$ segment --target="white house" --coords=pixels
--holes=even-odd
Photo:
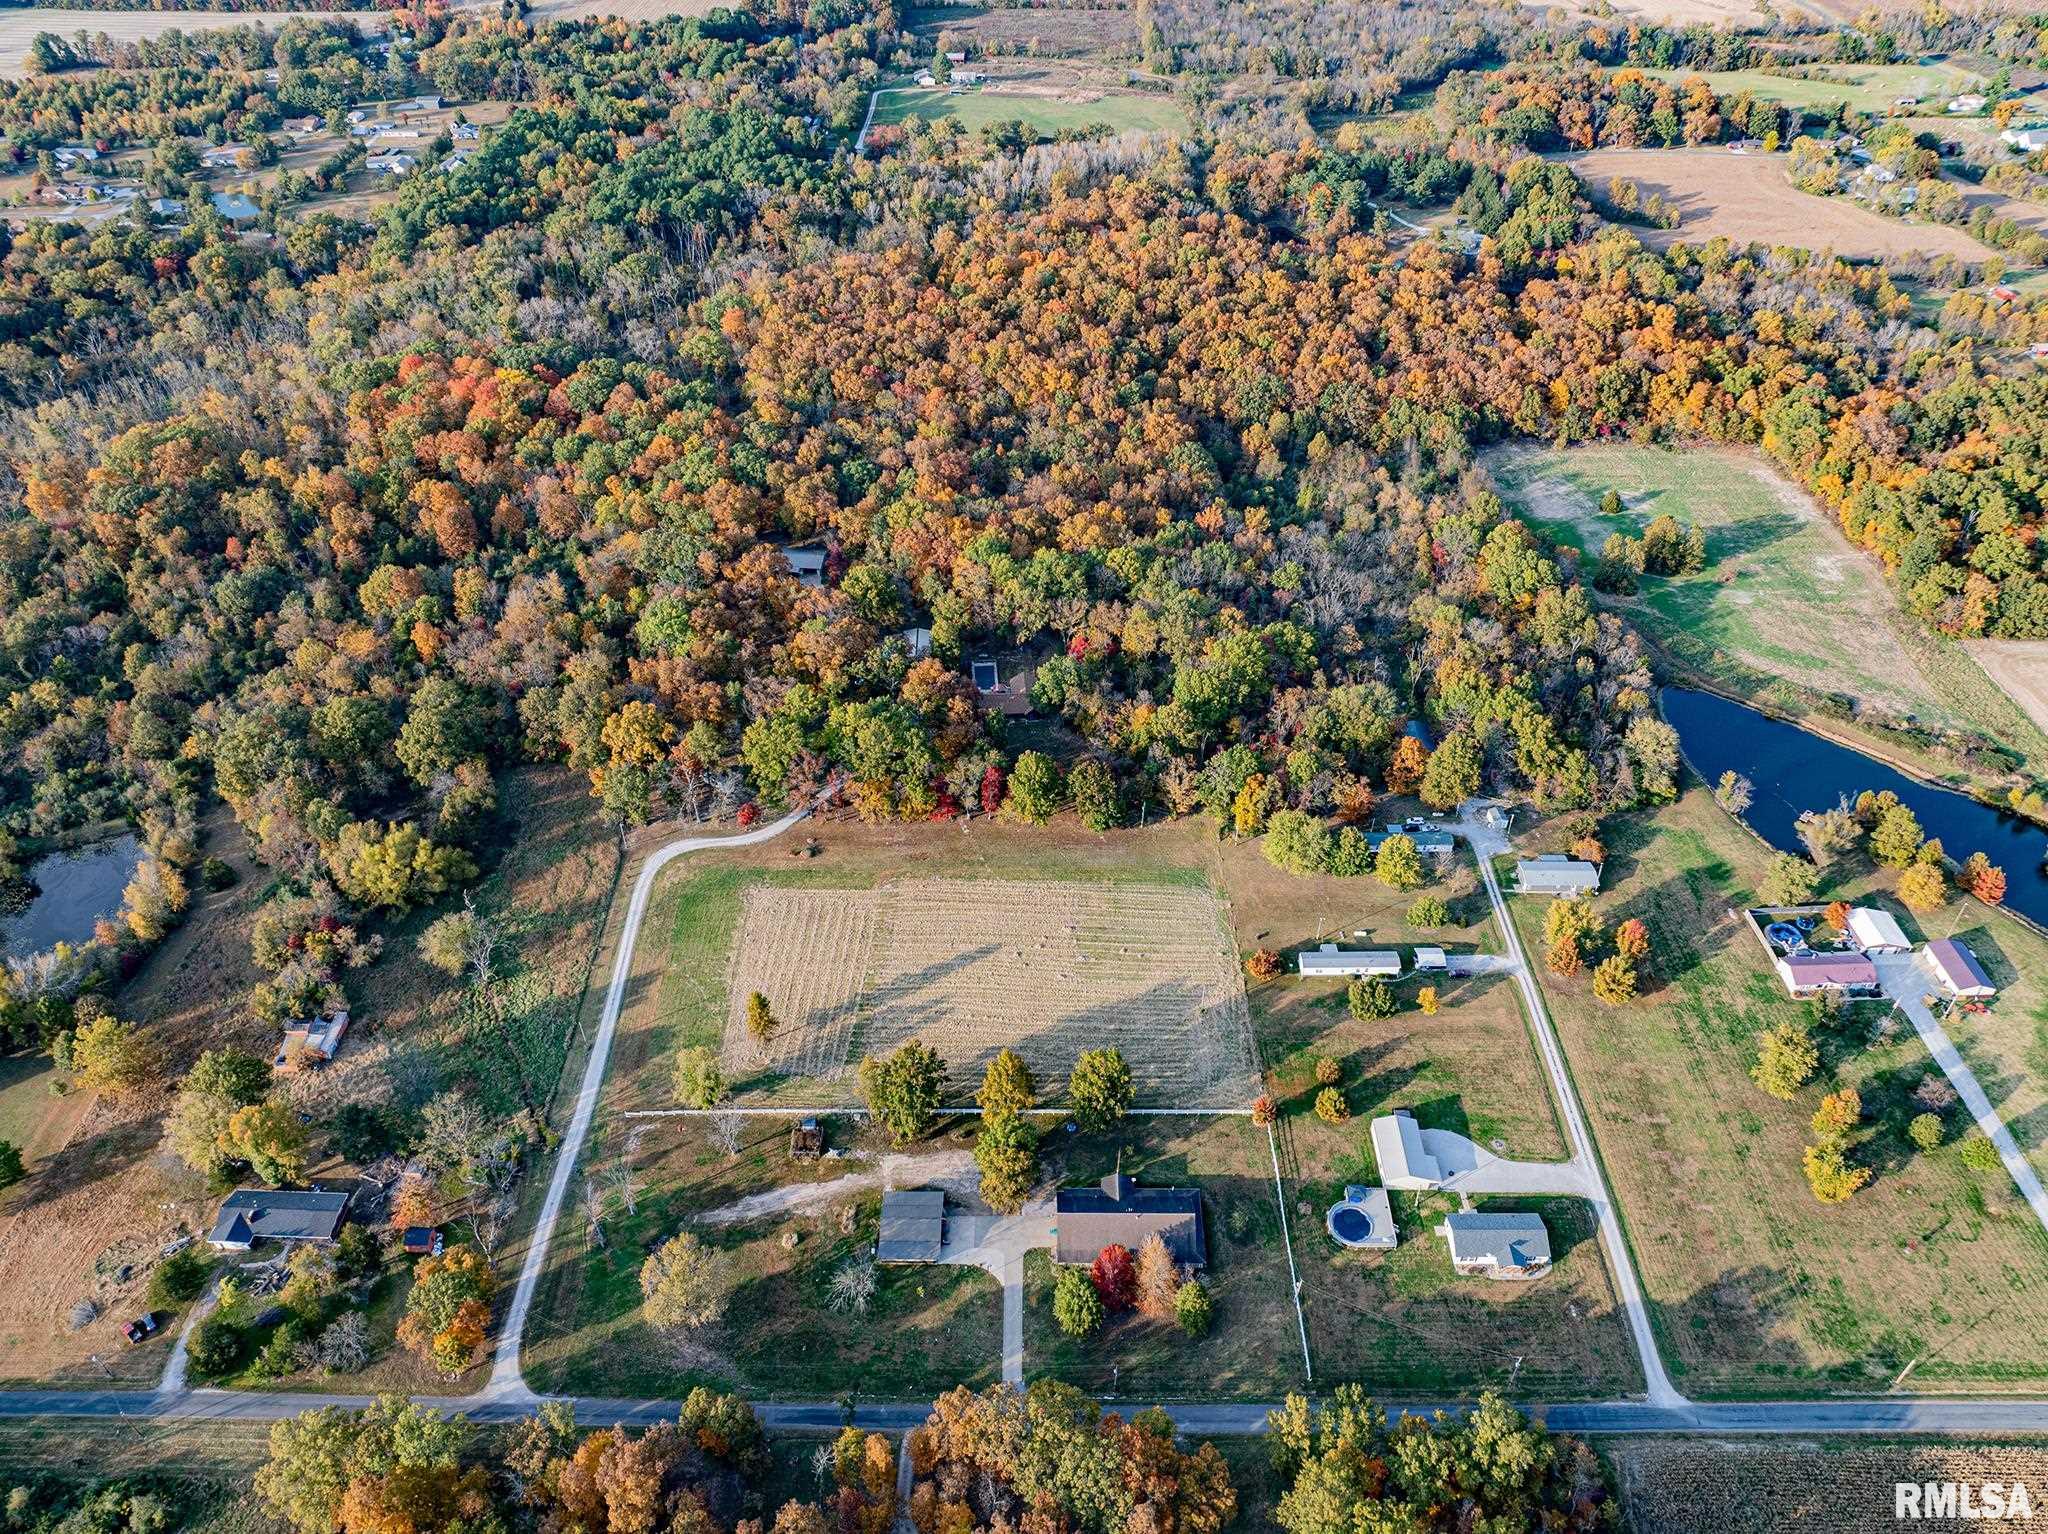
[[[400,151],[369,155],[365,165],[371,172],[401,179],[415,168],[418,162],[414,156]]]
[[[206,168],[233,168],[237,166],[240,156],[244,151],[246,146],[234,145],[224,145],[208,149],[201,154],[201,165]]]
[[[1420,1129],[1412,1115],[1401,1109],[1393,1114],[1373,1118],[1370,1127],[1370,1137],[1382,1185],[1390,1189],[1423,1190],[1437,1188],[1446,1178],[1440,1162],[1426,1149]]]
[[[1402,971],[1402,960],[1398,951],[1358,950],[1341,949],[1335,943],[1324,943],[1319,949],[1302,952],[1298,958],[1298,972],[1305,976],[1329,978],[1398,977]]]
[[[1853,943],[1866,954],[1910,952],[1912,946],[1896,919],[1880,908],[1859,907],[1851,910],[1848,917],[1848,935]]]
[[[1516,868],[1516,893],[1561,896],[1574,896],[1593,893],[1599,888],[1600,870],[1596,864],[1558,854],[1541,854],[1537,858],[1518,861]]]
[[[2048,148],[2048,126],[2032,126],[2023,128],[2016,127],[2005,129],[2000,138],[2011,147],[2023,153],[2032,153]]]
[[[1945,107],[1949,113],[1963,115],[1981,112],[1987,104],[1987,98],[1980,94],[1966,93],[1950,98]]]
[[[474,123],[458,121],[450,125],[451,137],[457,141],[477,141],[480,137],[480,126]]]
[[[458,170],[470,160],[474,151],[457,149],[440,161],[439,168],[442,172],[447,173]]]

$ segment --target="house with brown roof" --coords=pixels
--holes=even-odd
[[[1967,999],[1987,999],[1997,995],[1997,988],[1969,948],[1954,938],[1943,938],[1928,942],[1923,952],[1925,963],[1943,990],[1952,997]]]
[[[1849,996],[1876,994],[1878,977],[1874,962],[1864,954],[1843,951],[1789,953],[1775,960],[1775,968],[1788,993],[1795,998],[1806,998],[1830,991]]]
[[[1093,1187],[1059,1189],[1055,1197],[1054,1260],[1063,1265],[1090,1265],[1107,1246],[1121,1245],[1135,1253],[1152,1235],[1159,1235],[1169,1255],[1181,1266],[1198,1268],[1206,1266],[1206,1231],[1200,1191],[1186,1188],[1144,1188],[1118,1170]]]
[[[1037,670],[1028,658],[1017,654],[975,657],[969,661],[969,675],[985,708],[1008,717],[1022,717],[1033,712],[1031,690]]]

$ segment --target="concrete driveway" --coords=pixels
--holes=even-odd
[[[994,1275],[1002,1287],[1003,1309],[1002,1379],[1020,1386],[1024,1378],[1024,1258],[1028,1251],[1053,1247],[1054,1204],[1049,1200],[1030,1202],[1020,1214],[1009,1216],[990,1214],[949,1214],[940,1263],[978,1266]]]

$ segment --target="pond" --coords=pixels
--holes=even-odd
[[[1662,693],[1665,716],[1678,733],[1688,762],[1712,785],[1730,768],[1753,782],[1754,800],[1744,819],[1773,846],[1785,851],[1804,852],[1795,827],[1799,813],[1833,808],[1841,796],[1888,789],[1915,812],[1927,836],[1939,838],[1947,855],[1958,861],[1979,850],[2006,872],[2008,907],[2048,925],[2048,876],[2042,862],[2048,851],[2048,831],[2024,819],[1989,808],[1964,795],[1928,785],[1859,752],[1719,696],[1668,686]]]
[[[114,839],[44,857],[31,866],[27,873],[41,891],[21,914],[0,921],[0,954],[19,956],[47,950],[59,942],[81,943],[91,937],[97,920],[119,913],[125,888],[141,862],[142,848],[135,835],[126,834]]]

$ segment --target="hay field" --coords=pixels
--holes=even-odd
[[[1844,197],[1817,197],[1799,191],[1786,180],[1783,157],[1759,153],[1736,155],[1725,149],[1602,149],[1558,157],[1598,191],[1617,175],[1637,182],[1644,194],[1661,193],[1682,215],[1674,230],[1631,229],[1645,245],[1662,249],[1680,241],[1696,245],[1721,235],[1739,243],[1790,244],[1852,258],[1949,255],[1970,261],[1990,259],[1995,253],[1958,228],[1921,223],[1909,223],[1873,212]]]
[[[1622,1527],[1630,1534],[1770,1534],[1787,1529],[1811,1534],[1856,1534],[1893,1526],[1952,1532],[1981,1525],[1948,1518],[1895,1524],[1894,1483],[1938,1481],[2028,1483],[2036,1516],[1996,1522],[1996,1528],[2048,1530],[2048,1508],[2041,1505],[2041,1492],[2048,1487],[2048,1448],[2038,1444],[1978,1445],[1954,1443],[1799,1440],[1720,1440],[1644,1438],[1615,1440],[1604,1446],[1623,1505]]]
[[[28,51],[36,34],[48,32],[69,39],[81,30],[95,36],[103,33],[118,41],[147,41],[174,31],[191,33],[247,26],[276,28],[289,20],[352,20],[367,34],[380,34],[386,29],[383,17],[376,11],[343,12],[119,11],[80,10],[57,7],[0,8],[0,78],[22,78]]]
[[[527,11],[530,21],[562,21],[616,18],[631,22],[651,21],[670,16],[693,18],[707,15],[719,0],[541,0]]]
[[[2048,641],[2006,640],[1983,640],[1968,642],[1964,648],[1997,686],[2017,703],[2038,726],[2048,732]]]
[[[919,1039],[941,1053],[957,1088],[967,1088],[1002,1047],[1016,1047],[1048,1092],[1067,1076],[1078,1053],[1091,1047],[1118,1046],[1132,1066],[1141,1102],[1182,1106],[1242,1106],[1253,1093],[1249,1017],[1225,916],[1209,892],[1189,887],[913,878],[866,890],[803,890],[760,885],[745,892],[728,982],[724,1058],[732,1075],[760,1072],[847,1084],[857,1061]],[[753,992],[765,994],[781,1025],[762,1047],[746,1033],[746,1002]]]

